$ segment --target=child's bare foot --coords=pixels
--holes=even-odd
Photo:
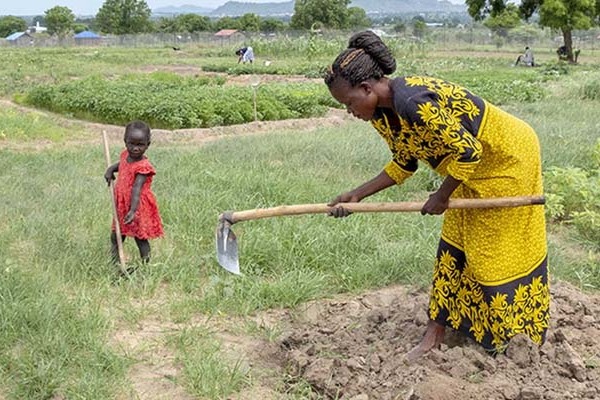
[[[419,358],[432,349],[438,347],[442,342],[444,338],[444,333],[445,327],[442,325],[432,320],[430,320],[427,325],[427,329],[420,343],[407,353],[406,357],[409,362],[412,362]]]

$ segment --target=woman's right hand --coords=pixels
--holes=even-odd
[[[346,217],[353,213],[339,204],[339,203],[358,202],[363,199],[354,191],[350,191],[339,195],[327,204],[328,206],[333,207],[328,211],[328,215],[337,218]]]

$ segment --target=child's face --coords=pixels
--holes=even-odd
[[[143,131],[135,129],[128,133],[126,137],[125,144],[128,151],[129,157],[134,160],[140,160],[143,156],[145,152],[148,148],[150,144],[146,135]]]

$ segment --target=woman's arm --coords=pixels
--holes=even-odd
[[[396,183],[384,170],[375,177],[349,192],[343,193],[328,203],[328,205],[333,207],[329,212],[328,215],[336,217],[343,217],[347,216],[351,213],[341,206],[335,207],[336,204],[348,202],[358,202],[367,197],[380,191],[396,184]]]
[[[427,214],[436,215],[441,214],[448,208],[449,198],[454,191],[463,181],[458,180],[450,175],[448,175],[443,182],[439,189],[431,195],[424,205],[421,211],[423,215]]]
[[[131,223],[133,220],[136,212],[139,205],[141,189],[147,178],[147,175],[141,174],[137,174],[132,188],[130,209],[125,218],[123,223],[127,224]]]

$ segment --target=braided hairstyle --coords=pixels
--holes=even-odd
[[[338,78],[342,78],[348,81],[352,87],[364,81],[371,79],[379,80],[386,75],[393,73],[396,69],[396,62],[388,47],[383,42],[380,37],[371,31],[364,31],[354,34],[349,41],[348,48],[341,52],[329,68],[324,77],[324,81],[330,88]]]
[[[129,133],[135,130],[138,130],[144,133],[147,139],[147,142],[150,143],[151,141],[151,132],[150,128],[145,122],[139,121],[133,121],[128,124],[125,129],[124,140],[126,141]]]

